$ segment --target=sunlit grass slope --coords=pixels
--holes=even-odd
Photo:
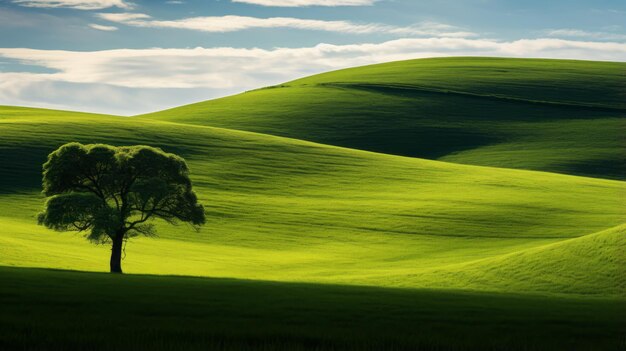
[[[436,277],[442,280],[467,282],[464,288],[473,289],[496,282],[500,285],[507,285],[511,290],[522,289],[529,281],[534,285],[542,285],[563,293],[571,292],[594,295],[601,291],[623,296],[626,290],[626,225],[622,225],[596,233],[551,244],[518,251],[513,253],[435,269],[418,278],[430,280]],[[399,275],[398,286],[404,281],[414,280]]]
[[[625,138],[626,124],[626,63],[550,60],[487,58],[438,58],[398,62],[336,71],[230,97],[203,102],[146,115],[152,118],[258,132],[371,151],[479,165],[537,170],[624,180],[626,173]]]
[[[35,216],[44,203],[40,195],[40,168],[48,153],[67,141],[102,142],[119,145],[150,144],[181,155],[188,160],[197,192],[208,211],[208,224],[199,234],[189,228],[160,225],[158,239],[137,239],[128,245],[124,268],[130,273],[181,274],[273,280],[481,290],[604,296],[622,296],[625,286],[614,278],[621,258],[615,246],[624,243],[619,237],[602,233],[600,241],[586,236],[624,223],[625,182],[527,171],[470,166],[352,150],[253,133],[143,119],[75,114],[58,111],[5,107],[0,110],[0,156],[4,163],[0,171],[0,265],[64,268],[100,271],[107,270],[108,247],[93,247],[78,235],[56,233],[35,225]],[[560,275],[536,267],[542,262],[556,262],[563,266]],[[588,245],[589,255],[577,255],[576,245]]]

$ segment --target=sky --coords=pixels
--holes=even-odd
[[[626,62],[626,1],[622,0],[435,0],[72,0],[0,0],[0,105],[18,105],[125,115],[134,115],[225,96],[331,70],[390,61],[439,56],[492,56],[579,59]]]

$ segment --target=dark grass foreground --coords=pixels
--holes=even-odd
[[[557,297],[539,297],[444,291],[395,289],[196,278],[100,274],[2,267],[0,273],[0,350],[617,350],[624,349],[626,318],[624,301]]]

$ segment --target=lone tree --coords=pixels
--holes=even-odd
[[[78,143],[69,143],[52,152],[43,166],[43,194],[48,197],[43,212],[38,215],[39,224],[58,231],[71,231],[86,232],[86,238],[95,243],[113,242],[109,269],[113,273],[122,273],[121,260],[123,243],[130,237],[140,235],[155,236],[154,225],[149,223],[152,219],[160,218],[170,223],[187,222],[197,229],[206,222],[204,211],[192,189],[188,168],[184,160],[180,157],[149,146],[116,147],[102,144],[85,145]]]

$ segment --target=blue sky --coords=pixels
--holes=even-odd
[[[152,0],[0,0],[0,104],[48,107],[130,115],[227,95],[333,69],[410,58],[464,55],[563,58],[626,61],[626,1],[563,1],[445,0],[431,1],[409,0]]]

